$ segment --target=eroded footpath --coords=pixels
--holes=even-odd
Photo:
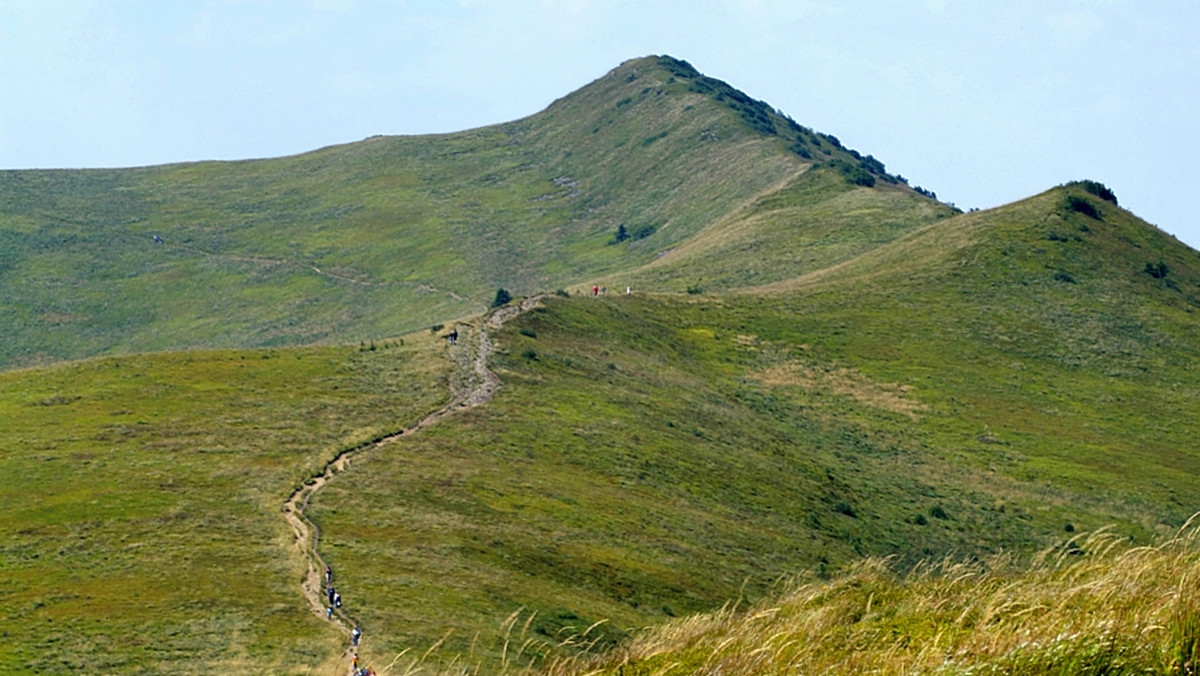
[[[295,547],[307,565],[301,587],[313,613],[323,618],[328,614],[323,581],[326,563],[319,553],[320,530],[304,513],[314,496],[331,480],[348,469],[355,458],[374,449],[416,432],[447,417],[490,401],[500,383],[499,378],[487,368],[487,360],[493,348],[489,332],[497,330],[507,321],[539,305],[543,296],[538,295],[498,308],[483,316],[477,327],[472,323],[460,323],[467,334],[450,347],[454,365],[450,380],[452,396],[449,402],[425,415],[415,424],[360,445],[344,450],[327,463],[321,474],[309,480],[292,494],[283,504],[282,511],[293,532]],[[336,608],[328,619],[347,637],[347,645],[339,660],[339,665],[351,663],[357,648],[350,639],[353,626],[357,626],[352,614],[343,608]]]

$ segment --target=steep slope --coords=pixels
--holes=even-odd
[[[354,482],[329,487],[313,507],[335,564],[352,572],[345,594],[370,607],[363,618],[383,640],[367,650],[377,658],[436,642],[453,629],[443,650],[494,667],[504,651],[503,619],[523,607],[533,655],[553,654],[555,640],[607,619],[590,637],[610,643],[636,627],[745,596],[766,595],[780,576],[824,574],[866,555],[894,556],[901,566],[923,559],[1037,549],[1111,522],[1119,534],[1143,543],[1169,534],[1197,510],[1193,487],[1200,478],[1200,456],[1189,442],[1199,433],[1200,327],[1189,296],[1200,288],[1195,252],[1074,184],[1003,208],[951,218],[789,288],[711,297],[641,295],[553,300],[501,338],[498,369],[506,385],[489,406],[364,461]],[[1099,218],[1076,211],[1071,198],[1091,202]]]
[[[954,215],[958,211],[898,184],[857,185],[834,165],[822,164],[802,173],[721,218],[679,246],[662,251],[660,256],[647,265],[611,278],[612,285],[676,291],[720,291],[760,285],[831,267],[892,241],[921,225]]]
[[[889,240],[926,221],[943,207],[907,189],[874,159],[843,148],[837,140],[800,127],[762,103],[667,56],[633,60],[528,119],[459,133],[424,137],[382,137],[287,158],[228,163],[214,162],[121,170],[0,172],[0,333],[0,368],[103,354],[214,346],[262,346],[340,342],[383,337],[480,311],[500,285],[518,293],[552,289],[642,266],[735,214],[740,230],[786,230],[775,218],[754,218],[753,206],[781,187],[792,200],[796,178],[816,162],[843,177],[839,184],[861,183],[856,200],[913,201],[905,215],[879,227],[843,233],[858,246]],[[801,261],[776,258],[769,269],[744,278],[732,273],[736,260],[704,277],[723,287],[785,279],[845,257],[846,252],[813,250]],[[786,231],[745,235],[765,251],[789,240]],[[678,274],[637,278],[638,285],[680,286]],[[693,256],[680,265],[700,271],[713,256]],[[858,205],[826,201],[820,216]],[[615,242],[622,226],[629,240]]]

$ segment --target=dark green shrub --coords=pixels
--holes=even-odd
[[[439,324],[432,325],[430,328],[430,332],[432,333],[436,333],[444,328],[444,325],[439,323]]]
[[[628,240],[630,236],[624,224],[620,224],[613,238],[610,243],[620,243]]]
[[[502,287],[499,288],[491,305],[492,308],[503,306],[512,300],[511,294],[505,289]]]
[[[868,155],[860,159],[860,166],[868,172],[882,176],[888,174],[885,170],[885,165],[880,161],[870,155]]]
[[[795,154],[805,159],[812,159],[812,155],[803,141],[798,139],[790,145],[789,148]]]
[[[560,288],[555,291],[555,295],[566,298],[571,294],[565,290]]]
[[[534,361],[538,360],[538,356],[536,351],[530,348],[526,348],[522,353],[522,357],[529,361]]]
[[[1053,278],[1057,281],[1065,282],[1066,283],[1075,284],[1076,282],[1075,278],[1064,270],[1059,270],[1055,273]]]
[[[938,519],[945,520],[949,518],[947,512],[939,505],[935,505],[929,510],[930,516]]]
[[[1166,263],[1160,260],[1157,264],[1148,262],[1145,267],[1145,273],[1156,279],[1165,279],[1168,275],[1169,269]]]
[[[1082,214],[1097,220],[1101,219],[1100,213],[1093,203],[1084,198],[1071,195],[1067,197],[1066,207],[1071,211]]]
[[[844,160],[839,159],[828,162],[829,166],[840,174],[851,184],[867,187],[873,187],[876,183],[875,177],[861,167]]]
[[[656,231],[656,226],[647,224],[640,226],[633,232],[631,236],[634,241],[640,240],[650,236]]]
[[[696,77],[700,73],[687,61],[664,55],[659,57],[659,64],[675,76],[688,79]]]
[[[537,338],[537,333],[532,329],[526,327],[522,327],[519,331],[520,334],[531,338]]]
[[[1118,202],[1114,192],[1102,183],[1097,181],[1087,180],[1067,184],[1071,186],[1079,186],[1089,193],[1118,206]]]
[[[695,295],[703,293],[703,287],[696,285],[689,285],[686,289],[687,294]]]
[[[857,515],[852,505],[844,501],[839,501],[834,506],[834,511],[853,518],[857,518]]]

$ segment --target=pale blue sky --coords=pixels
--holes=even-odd
[[[459,130],[524,117],[606,73],[626,58],[669,53],[884,162],[888,168],[963,208],[993,206],[1031,195],[1068,180],[1090,177],[1110,185],[1126,207],[1195,247],[1200,247],[1200,8],[1198,0],[877,0],[701,0],[690,2],[599,0],[0,0],[0,168],[129,166],[209,159],[239,159],[290,154],[379,134],[416,134]]]

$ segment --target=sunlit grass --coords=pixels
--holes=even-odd
[[[1101,530],[1043,552],[1027,564],[1007,555],[980,562],[944,561],[898,575],[884,559],[865,560],[830,582],[800,584],[768,602],[746,606],[731,605],[720,610],[667,623],[638,637],[628,647],[589,658],[563,661],[538,672],[542,674],[734,674],[796,673],[815,674],[1193,674],[1200,668],[1200,539],[1194,526],[1188,526],[1177,537],[1155,546],[1131,547],[1123,539]]]
[[[441,343],[427,333],[360,347],[171,353],[95,360],[0,374],[0,615],[4,618],[0,660],[4,673],[299,673],[325,664],[340,651],[341,636],[312,614],[299,590],[303,566],[279,509],[291,491],[343,448],[414,422],[447,397]]]
[[[692,90],[652,58],[630,62],[529,118],[451,134],[369,139],[291,157],[237,162],[207,162],[132,169],[0,172],[0,336],[0,370],[84,357],[172,349],[332,344],[382,338],[484,311],[499,286],[518,294],[552,290],[606,275],[618,280],[735,212],[743,213],[811,166],[779,137],[756,132],[722,102]],[[884,224],[876,215],[870,233],[837,235],[859,247],[898,235],[945,207],[908,191],[864,195],[875,207],[894,206],[906,215]],[[742,235],[778,251],[795,241],[822,237],[820,227],[793,236],[787,224],[743,219]],[[689,267],[720,266],[708,276],[710,288],[742,285],[748,282],[727,272],[743,260],[727,252],[690,260]],[[799,264],[778,257],[755,273],[754,284],[786,279],[821,263],[816,253]],[[645,238],[616,245],[611,242],[619,226],[653,229]]]

